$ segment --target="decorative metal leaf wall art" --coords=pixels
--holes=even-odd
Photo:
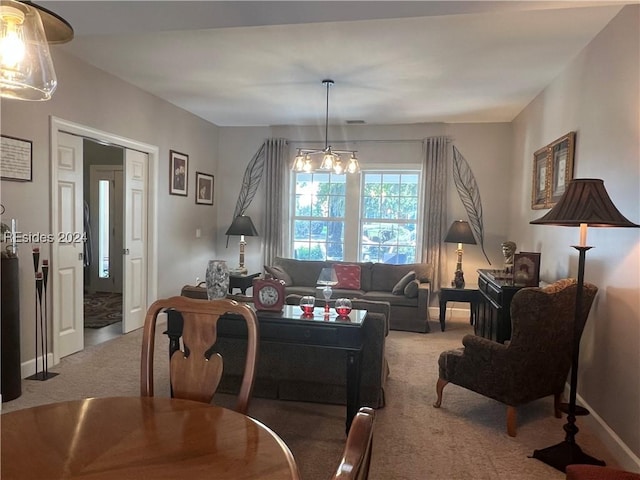
[[[466,160],[455,146],[453,146],[453,176],[454,182],[461,200],[466,210],[468,217],[470,226],[480,246],[485,257],[490,265],[492,265],[486,253],[484,246],[484,232],[482,212],[482,206],[479,189],[471,168]]]
[[[260,148],[253,157],[247,167],[244,174],[241,187],[235,209],[233,219],[240,215],[244,214],[254,197],[260,184],[263,174],[265,163],[265,153],[266,145],[264,142]]]

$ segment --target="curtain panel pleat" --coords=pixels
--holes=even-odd
[[[284,248],[285,215],[283,209],[288,189],[287,181],[289,153],[288,141],[282,138],[265,139],[265,164],[264,168],[265,202],[263,225],[264,232],[260,232],[263,240],[263,261],[265,265],[271,265],[274,258],[282,255]]]
[[[447,169],[449,153],[450,137],[431,137],[425,139],[423,143],[423,169],[425,189],[425,201],[423,225],[423,241],[422,262],[431,264],[433,268],[432,288],[434,292],[439,290],[443,276],[443,265],[446,258],[444,251],[441,247],[446,228],[447,208],[446,202],[447,196]]]

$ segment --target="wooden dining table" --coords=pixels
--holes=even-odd
[[[247,479],[276,480],[299,479],[299,472],[292,454],[288,447],[272,430],[253,418],[222,407],[192,401],[157,397],[109,397],[60,402],[6,413],[0,416],[1,444],[1,480],[33,479],[43,480],[66,479],[117,480],[158,479],[218,479],[241,480]]]

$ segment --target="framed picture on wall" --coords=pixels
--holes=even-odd
[[[0,138],[0,179],[5,180],[28,182],[32,181],[32,141],[3,135]]]
[[[198,204],[209,205],[213,205],[214,183],[214,177],[211,175],[199,172],[196,172],[196,196],[195,203]]]
[[[569,182],[573,177],[574,146],[575,142],[575,132],[571,132],[550,144],[551,169],[550,174],[550,196],[548,204],[548,208],[553,207],[559,200],[563,194]]]
[[[169,179],[170,183],[169,188],[169,193],[173,195],[187,196],[188,192],[188,155],[172,150],[170,152],[170,172]]]
[[[514,254],[513,279],[515,285],[522,286],[538,286],[539,284],[540,260],[541,254],[534,252],[521,252]]]
[[[532,184],[532,209],[541,209],[545,208],[548,189],[548,177],[549,151],[547,147],[544,147],[534,153],[533,179]]]
[[[545,209],[552,208],[558,201],[563,194],[569,182],[573,177],[575,141],[575,132],[570,132],[535,152],[533,164],[531,205],[531,209]]]

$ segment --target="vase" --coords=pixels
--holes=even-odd
[[[207,296],[209,300],[225,298],[229,287],[229,270],[226,261],[222,260],[209,260],[206,272],[206,280]]]

